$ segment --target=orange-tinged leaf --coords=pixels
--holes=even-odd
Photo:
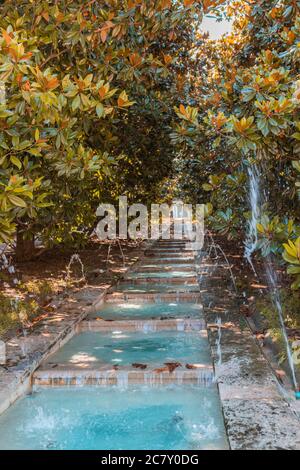
[[[217,3],[213,0],[202,0],[203,5],[203,9],[205,13],[207,12],[210,7],[215,5]]]
[[[185,107],[181,104],[180,103],[179,109],[181,114],[186,115],[186,111]]]
[[[128,107],[133,105],[135,103],[131,101],[129,101],[127,94],[124,89],[124,91],[119,95],[118,100],[118,107],[122,108],[123,107]]]
[[[45,11],[41,13],[42,17],[48,22],[49,22],[49,12],[47,11]]]
[[[269,64],[272,63],[273,58],[273,54],[272,51],[268,50],[267,49],[265,53],[267,61]]]
[[[132,67],[138,67],[142,62],[142,58],[136,53],[132,53],[131,55],[130,53],[129,60]]]
[[[10,34],[6,33],[8,32],[4,30],[2,31],[2,35],[5,41],[7,46],[11,43],[12,38],[11,38]]]
[[[212,122],[218,130],[227,122],[227,118],[226,117],[223,113],[219,112],[219,114],[215,117],[212,118]]]
[[[20,72],[18,75],[17,73],[16,79],[19,86],[20,86],[22,81],[23,76]]]
[[[163,9],[170,8],[171,6],[171,0],[162,0],[161,3],[161,8]]]
[[[16,63],[18,60],[18,55],[16,50],[11,47],[8,49],[8,53],[12,58]]]
[[[131,9],[135,7],[139,2],[138,2],[135,0],[130,0],[126,3],[128,4],[128,8]]]
[[[107,84],[102,86],[101,86],[98,91],[98,93],[101,99],[103,99],[108,92],[109,92],[109,88],[110,88],[109,84]]]
[[[59,82],[57,78],[55,77],[52,78],[48,80],[47,79],[46,87],[48,90],[52,90],[58,87],[59,86]]]
[[[24,84],[22,88],[22,89],[26,91],[30,91],[31,87],[30,84],[31,83],[27,80]]]
[[[21,57],[20,61],[21,60],[24,60],[22,61],[30,59],[32,56],[32,52],[29,52],[25,54]]]
[[[102,29],[100,33],[101,40],[104,44],[107,38],[107,31],[106,29]]]

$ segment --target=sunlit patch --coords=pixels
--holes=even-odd
[[[113,352],[116,353],[123,353],[124,351],[120,349],[114,349]]]
[[[203,338],[207,338],[208,334],[207,336],[207,331],[205,330],[201,330],[199,333],[199,335]]]
[[[194,364],[189,364],[195,369],[207,369],[207,364],[199,363],[192,363]]]
[[[268,289],[268,286],[267,285],[259,284],[251,284],[251,287],[257,289]]]
[[[75,354],[71,357],[69,362],[73,363],[92,362],[96,362],[99,360],[94,356],[90,355],[87,353],[78,353],[76,354]]]
[[[203,309],[203,305],[201,304],[195,304],[193,308],[196,309],[202,310]]]

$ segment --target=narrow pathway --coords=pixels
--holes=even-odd
[[[300,449],[300,435],[299,420],[283,398],[273,373],[239,311],[239,300],[233,288],[228,266],[214,260],[203,250],[198,261],[197,271],[193,252],[186,251],[186,242],[173,240],[167,241],[159,240],[146,250],[144,256],[116,287],[107,294],[102,309],[79,324],[76,336],[61,350],[44,363],[34,376],[33,383],[39,386],[110,385],[147,384],[151,386],[173,383],[183,387],[188,384],[198,384],[201,397],[201,387],[211,386],[216,377],[219,390],[230,449]],[[125,331],[125,340],[121,339]]]

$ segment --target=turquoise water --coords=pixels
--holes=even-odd
[[[39,450],[56,450],[164,450],[227,449],[227,443],[217,390],[213,387],[204,389],[195,387],[163,387],[156,389],[149,389],[142,387],[134,387],[125,391],[114,387],[98,389],[83,388],[74,390],[62,389],[48,389],[36,392],[20,400],[0,417],[0,450]]]
[[[88,319],[101,318],[108,320],[126,320],[130,319],[134,320],[145,319],[147,320],[152,319],[157,319],[170,317],[175,318],[185,318],[189,317],[194,318],[201,316],[202,306],[198,304],[186,303],[177,303],[141,304],[137,304],[128,302],[121,304],[105,304],[100,311],[89,315]]]
[[[143,293],[166,293],[170,292],[174,293],[179,292],[199,292],[199,288],[198,284],[190,284],[187,280],[187,284],[167,284],[163,283],[153,284],[142,284],[136,285],[125,282],[118,285],[114,291],[114,292]]]
[[[149,250],[149,252],[145,254],[146,258],[159,257],[165,259],[173,259],[175,258],[181,261],[187,258],[191,259],[193,257],[191,253],[192,252],[184,251],[180,252],[176,251],[169,251],[151,250],[151,253]]]
[[[112,364],[116,365],[129,366],[134,363],[141,363],[149,365],[162,365],[166,362],[180,362],[183,366],[187,363],[200,364],[211,364],[208,343],[207,339],[202,332],[189,332],[159,331],[150,333],[121,331],[115,331],[110,333],[88,332],[84,332],[79,334],[74,337],[62,348],[48,359],[50,363],[68,363],[70,367],[73,365],[87,365]]]

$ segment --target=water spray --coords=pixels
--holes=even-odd
[[[70,261],[66,268],[66,280],[68,280],[68,282],[71,278],[71,269],[72,265],[76,262],[80,265],[81,273],[81,278],[75,282],[79,283],[86,280],[85,272],[83,263],[79,255],[80,254],[73,254],[71,257]]]

